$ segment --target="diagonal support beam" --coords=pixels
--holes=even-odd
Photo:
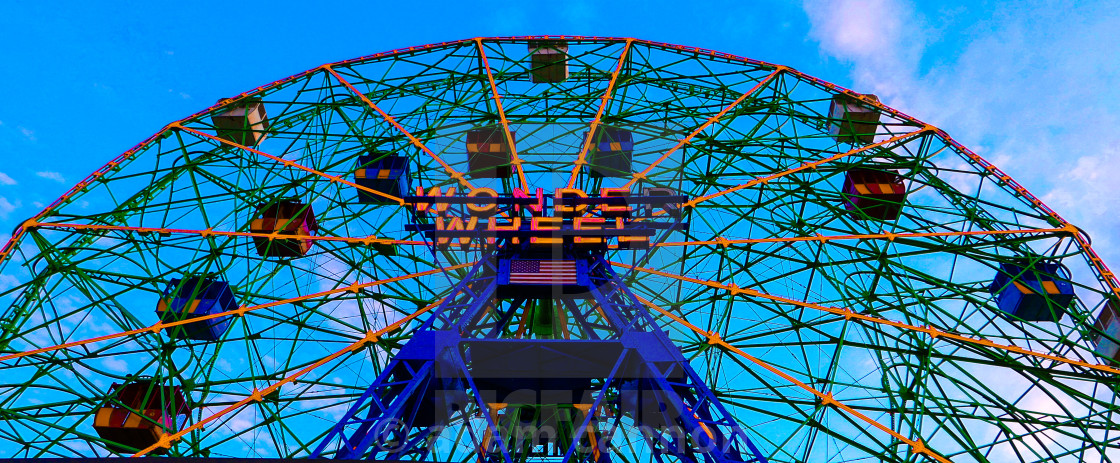
[[[1001,344],[982,338],[975,338],[954,332],[944,330],[928,325],[924,327],[886,319],[856,312],[852,309],[827,306],[769,294],[747,288],[741,288],[733,284],[727,285],[714,281],[702,280],[644,267],[634,267],[623,263],[611,262],[613,265],[641,272],[675,279],[726,291],[734,296],[743,295],[830,313],[846,320],[857,320],[926,334],[933,340],[943,338],[1018,354],[1040,358],[1113,374],[1120,375],[1120,368],[1085,362],[1051,354],[1034,351],[1013,345]]]
[[[489,82],[498,113],[511,154],[511,161],[517,172],[523,191],[529,191],[529,187],[524,174],[522,163],[518,154],[515,141],[511,133],[508,120],[504,111],[501,96],[498,91],[494,77],[482,44],[482,38],[476,38],[475,42]]]
[[[323,365],[328,363],[344,355],[356,352],[368,344],[376,343],[380,335],[386,333],[386,329],[368,332],[365,337],[293,373],[263,389],[255,389],[251,395],[213,414],[208,416],[173,434],[162,436],[158,442],[132,455],[133,458],[140,457],[161,448],[169,449],[172,443],[193,431],[201,429],[206,425],[246,405],[251,403],[264,401],[266,396],[274,392],[284,385],[295,381],[300,377]]]
[[[815,161],[803,163],[799,166],[780,172],[750,180],[746,183],[708,195],[697,197],[682,205],[688,207],[696,207],[697,204],[747,188],[760,184],[765,184],[771,181],[806,170],[815,169],[822,165],[875,148],[905,141],[920,135],[935,132],[935,127],[927,126],[921,129],[903,134],[875,143]],[[653,215],[661,215],[666,212],[662,210]]]
[[[0,357],[1,362],[38,354],[55,351],[148,332],[156,334],[165,329],[231,315],[241,316],[254,311],[302,301],[344,292],[356,292],[362,289],[414,278],[455,270],[474,265],[474,261],[450,267],[430,270],[366,283],[355,283],[351,285],[288,299],[280,300],[253,306],[245,306],[235,310],[221,312],[167,323],[158,322],[150,326],[96,337],[83,340],[74,341],[7,355]],[[430,309],[431,305],[412,314],[389,326],[395,328]]]
[[[720,338],[717,334],[705,331],[643,298],[635,296],[642,304],[672,319],[707,339],[708,344],[720,347],[736,354],[748,361],[778,376],[817,397],[823,406],[832,406],[888,434],[911,447],[912,453],[922,454],[936,461],[950,463],[948,459],[942,456],[925,446],[920,439],[916,440],[908,438],[834,398],[831,392],[825,393],[797,379],[771,364],[748,354],[739,348],[728,343]]]
[[[385,198],[393,201],[403,206],[405,202],[401,198],[359,185],[357,183],[307,167],[295,162],[243,145],[221,138],[175,123],[171,126],[176,129],[196,135],[219,143],[228,146],[251,152],[279,163],[287,167],[291,167],[318,176],[325,178],[333,182],[341,183]]]
[[[321,67],[332,75],[337,81],[345,86],[356,96],[362,100],[365,104],[376,112],[386,121],[407,137],[414,146],[427,154],[443,167],[444,171],[454,180],[461,185],[469,190],[473,190],[474,186],[460,173],[433,152],[423,143],[401,125],[391,116],[375,104],[363,93],[357,90],[354,86],[335,71],[331,65],[325,65]]]
[[[760,90],[780,74],[789,69],[784,66],[780,66],[733,102],[703,124],[698,127],[679,142],[640,173],[633,174],[633,178],[624,185],[623,188],[629,188],[635,183],[644,178],[660,163],[669,157],[684,146],[690,143],[693,138],[713,124],[720,121],[727,113]]]
[[[653,246],[721,246],[725,248],[739,244],[773,243],[810,242],[826,243],[835,241],[858,240],[887,240],[940,237],[973,236],[990,236],[1028,234],[1059,234],[1066,235],[1078,233],[1075,227],[1068,226],[1061,228],[971,231],[954,232],[876,233],[871,234],[799,236],[768,238],[727,239],[719,237],[713,240],[703,240],[657,243]]]
[[[626,39],[624,47],[606,90],[601,98],[601,102],[596,115],[591,122],[589,126],[589,131],[571,173],[571,176],[567,184],[567,188],[573,188],[583,165],[586,164],[586,157],[599,124],[610,100],[619,75],[634,41],[634,39]]]
[[[142,233],[178,234],[187,235],[197,235],[201,237],[217,236],[238,237],[251,237],[268,238],[274,240],[293,239],[293,235],[285,235],[277,233],[259,233],[222,231],[210,229],[203,230],[123,226],[87,224],[36,222],[25,222],[25,226],[31,228],[46,228],[80,230],[119,231],[126,231]],[[335,242],[341,242],[353,244],[374,245],[374,244],[420,246],[430,244],[426,241],[410,240],[400,240],[381,238],[375,236],[361,237],[329,236],[299,236],[300,240]]]

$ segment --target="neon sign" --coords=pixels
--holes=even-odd
[[[524,246],[537,249],[563,247],[592,251],[604,251],[609,248],[638,250],[650,247],[650,239],[661,230],[687,229],[687,223],[681,222],[681,204],[688,199],[665,188],[646,188],[639,197],[626,188],[602,188],[595,196],[576,188],[560,188],[547,195],[541,187],[531,192],[515,188],[511,194],[500,194],[490,188],[477,188],[463,195],[454,188],[433,187],[427,190],[417,186],[415,195],[403,197],[405,203],[413,208],[417,222],[406,226],[406,230],[422,232],[442,250],[454,244],[465,250],[475,247],[489,248],[497,245]]]

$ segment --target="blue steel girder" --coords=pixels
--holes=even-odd
[[[602,254],[578,256],[587,260],[591,285],[582,305],[573,298],[557,295],[558,306],[568,310],[585,332],[587,341],[503,338],[516,313],[526,305],[526,298],[512,299],[503,311],[501,300],[495,299],[495,254],[481,259],[390,361],[383,372],[313,452],[315,458],[334,450],[334,457],[344,459],[389,457],[397,459],[407,456],[425,458],[429,455],[428,445],[455,416],[461,416],[481,462],[519,463],[526,460],[520,440],[503,432],[486,399],[496,400],[495,384],[556,381],[571,385],[538,372],[523,378],[478,378],[476,374],[489,359],[476,358],[472,340],[489,342],[499,348],[538,352],[575,345],[614,342],[620,353],[607,374],[594,373],[584,387],[583,399],[565,399],[591,406],[572,435],[562,461],[566,462],[609,463],[610,440],[616,431],[592,428],[598,410],[606,406],[617,408],[616,427],[624,411],[621,394],[607,400],[608,392],[628,390],[638,396],[635,410],[627,410],[658,460],[667,455],[688,463],[763,463],[767,460],[646,309],[629,290]],[[485,437],[478,435],[467,413],[468,392],[486,422]],[[597,437],[598,451],[577,450],[590,429]],[[520,407],[547,404],[539,391],[529,402],[516,402]],[[589,321],[595,312],[610,326]],[[655,412],[640,411],[652,399]],[[586,404],[587,393],[594,393],[593,403]],[[424,413],[435,413],[435,418],[419,416]]]

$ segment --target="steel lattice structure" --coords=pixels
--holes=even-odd
[[[1099,320],[1120,294],[1120,283],[1090,246],[1089,238],[1004,173],[938,129],[864,96],[782,66],[712,51],[633,39],[578,37],[475,38],[415,47],[324,65],[246,92],[171,124],[101,168],[18,228],[0,255],[0,457],[68,457],[166,453],[173,456],[332,457],[341,450],[323,445],[408,342],[478,276],[487,252],[477,246],[434,248],[431,236],[407,228],[412,222],[435,223],[398,196],[374,193],[355,178],[358,155],[391,152],[409,159],[411,187],[511,192],[537,189],[666,188],[686,198],[680,214],[690,227],[665,230],[646,253],[612,247],[603,257],[600,278],[628,291],[657,328],[666,334],[765,461],[1117,461],[1120,443],[1119,369],[1093,352],[1117,335]],[[163,440],[147,448],[125,448],[93,430],[99,409],[116,401],[113,386],[140,379],[179,386],[190,410],[161,427]],[[161,320],[156,304],[190,275],[209,275],[227,282],[237,304],[209,318],[229,317],[229,327],[213,342],[182,337],[180,331],[201,319]],[[1004,312],[993,294],[1025,283],[1026,272],[1011,275],[1002,289],[990,285],[1000,271],[1043,264],[1059,266],[1077,295],[1056,321],[1027,320]],[[549,456],[479,451],[490,411],[469,399],[459,418],[427,444],[429,461],[558,460]],[[262,205],[297,197],[316,214],[304,256],[278,257],[265,252],[284,239],[258,229]],[[906,192],[895,218],[852,208],[851,178],[860,168],[896,173]],[[607,452],[618,463],[668,459],[645,442],[617,398],[604,396],[589,421],[620,423]],[[465,144],[478,128],[493,130],[508,147],[510,175],[486,175],[471,167]],[[604,173],[591,136],[605,129],[624,130],[633,136],[632,166],[624,174]],[[267,127],[255,127],[263,139],[227,134],[214,118],[249,102],[267,108]],[[868,137],[838,135],[835,127],[852,122],[831,112],[839,101],[879,115]],[[592,331],[558,314],[551,332],[527,335],[512,322],[494,336],[578,339]],[[542,43],[564,44],[565,74],[542,78],[532,56]],[[530,303],[502,313],[496,304],[479,319],[497,326],[542,311]],[[149,388],[164,402],[167,389]]]

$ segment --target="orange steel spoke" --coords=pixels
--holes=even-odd
[[[733,102],[681,140],[673,147],[659,158],[649,165],[646,169],[639,173],[633,174],[633,178],[622,187],[629,188],[636,182],[643,178],[659,164],[685,145],[690,143],[693,138],[707,128],[718,121],[732,109],[737,106],[766,85],[781,73],[789,69],[783,65],[779,67]]]
[[[1062,228],[1034,229],[975,231],[948,232],[892,233],[888,232],[868,234],[840,235],[823,235],[769,238],[729,239],[719,237],[713,240],[686,241],[676,242],[664,242],[655,245],[668,247],[698,245],[727,247],[736,244],[787,242],[824,242],[847,240],[884,239],[890,241],[901,238],[949,237],[958,236],[976,236],[999,235],[1061,233],[1072,234],[1076,233],[1076,229],[1068,225]]]
[[[688,207],[694,207],[699,203],[759,184],[765,184],[770,181],[808,169],[814,169],[824,164],[874,148],[901,141],[935,130],[932,126],[927,126],[921,129],[893,137],[889,139],[815,161],[802,164],[797,167],[763,177],[758,177],[740,185],[708,195],[698,197],[683,204]],[[657,215],[662,214],[666,211],[660,210]]]
[[[335,176],[304,166],[293,161],[287,160],[261,151],[251,147],[246,146],[201,132],[197,130],[183,126],[176,122],[173,127],[181,130],[216,141],[220,143],[242,149],[267,158],[282,164],[288,167],[292,167],[312,174],[326,178],[333,182],[341,183],[385,198],[394,201],[403,206],[405,202],[401,198],[381,192]]]
[[[294,381],[299,377],[324,364],[346,353],[355,351],[367,344],[377,342],[380,336],[394,331],[407,322],[441,304],[445,300],[441,299],[410,314],[402,319],[376,331],[369,331],[364,338],[306,367],[263,389],[254,389],[253,394],[229,406],[170,436],[165,436],[157,443],[132,456],[138,457],[162,447],[169,448],[172,441],[177,440],[188,433],[196,429],[202,429],[204,425],[217,419],[251,402],[261,402],[264,397],[278,389],[282,385]]]
[[[364,338],[287,376],[283,379],[263,389],[254,389],[251,395],[171,435],[163,435],[158,442],[136,453],[132,457],[140,457],[160,448],[170,448],[172,442],[180,439],[185,435],[197,429],[201,429],[207,424],[251,402],[258,402],[263,401],[265,396],[277,390],[280,386],[294,381],[303,375],[345,354],[355,352],[367,344],[376,342],[378,334],[370,330]]]
[[[121,226],[88,224],[33,222],[29,222],[24,225],[30,228],[54,228],[82,230],[130,231],[142,233],[193,234],[203,236],[259,237],[279,240],[288,239],[297,239],[290,235],[285,235],[277,233],[259,233],[219,231],[211,229],[200,230],[144,227]],[[388,239],[371,236],[363,238],[334,236],[312,236],[299,236],[299,240],[326,241],[332,241],[367,245],[378,244],[401,245],[428,245],[426,241]]]
[[[609,101],[618,77],[632,44],[635,39],[626,39],[625,45],[619,59],[615,69],[611,76],[607,89],[601,98],[601,102],[596,115],[590,124],[586,138],[573,168],[570,179],[567,185],[568,188],[573,188],[577,177],[582,167],[585,163],[586,154],[589,150],[597,128]]]
[[[834,398],[832,392],[826,393],[820,391],[788,374],[769,363],[748,354],[737,347],[732,345],[721,339],[717,333],[705,331],[697,327],[643,298],[636,296],[639,301],[654,310],[667,316],[706,338],[709,345],[718,346],[735,353],[746,360],[759,366],[812,394],[820,400],[822,405],[827,406],[831,405],[888,434],[911,447],[913,453],[925,455],[938,461],[949,463],[948,459],[927,448],[921,440],[913,440],[876,421]]]
[[[529,191],[529,187],[526,180],[520,158],[519,158],[513,137],[509,128],[509,124],[502,105],[501,96],[498,91],[488,60],[483,47],[481,38],[476,38],[475,41],[486,72],[500,119],[511,153],[511,160],[517,171],[520,182],[524,191]]]
[[[349,89],[354,95],[358,97],[368,106],[379,114],[399,131],[407,137],[414,146],[426,153],[441,165],[449,176],[451,178],[469,190],[473,190],[474,186],[460,173],[444,161],[427,147],[418,139],[397,122],[394,118],[380,108],[361,92],[356,89],[351,83],[346,80],[329,65],[325,65],[321,67],[331,74],[341,83]]]
[[[826,312],[849,320],[853,319],[928,334],[932,340],[943,338],[987,347],[1023,355],[1027,355],[1114,374],[1120,374],[1120,368],[1099,364],[1090,363],[1026,349],[1013,345],[1000,344],[983,338],[974,338],[957,333],[936,328],[931,325],[919,326],[858,313],[849,308],[831,307],[769,294],[747,288],[741,288],[733,284],[725,285],[715,281],[702,280],[653,269],[633,266],[621,263],[611,262],[613,265],[638,271],[702,285],[726,291],[734,295],[744,295]]]
[[[230,315],[243,316],[247,313],[258,310],[306,300],[343,292],[356,292],[361,289],[463,268],[474,265],[474,261],[445,268],[436,269],[365,283],[355,283],[351,285],[297,297],[271,302],[254,306],[244,306],[234,310],[200,316],[168,323],[158,322],[150,326],[96,337],[83,340],[69,342],[18,353],[0,356],[0,362],[37,354],[79,346],[87,344],[149,332],[158,334],[162,330],[178,326],[212,319]]]

